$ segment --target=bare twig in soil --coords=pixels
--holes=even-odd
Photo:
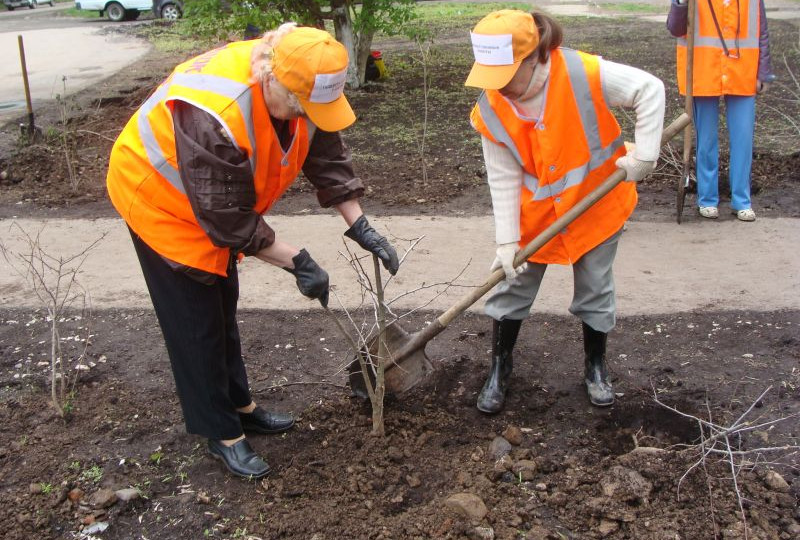
[[[653,388],[654,401],[660,406],[697,423],[700,435],[700,442],[694,445],[678,445],[684,448],[680,452],[695,456],[694,462],[678,481],[678,497],[682,483],[693,470],[701,466],[706,475],[707,483],[711,483],[706,460],[713,455],[720,456],[730,471],[730,480],[734,491],[744,527],[744,539],[749,538],[749,529],[743,496],[740,488],[739,473],[746,468],[752,468],[756,465],[749,460],[749,456],[755,455],[757,464],[763,455],[771,453],[795,453],[800,449],[799,445],[789,445],[744,449],[731,442],[733,438],[741,444],[743,435],[754,430],[770,426],[800,416],[796,414],[766,421],[750,419],[750,415],[773,387],[769,386],[728,426],[715,422],[712,417],[710,404],[706,401],[708,420],[683,412],[660,401],[657,391]],[[713,501],[709,484],[709,496],[712,501],[712,513],[713,511]],[[715,538],[718,529],[714,520]]]
[[[0,252],[5,260],[18,275],[24,279],[28,286],[46,310],[50,321],[50,375],[51,403],[56,410],[62,417],[71,409],[72,391],[80,370],[75,370],[74,376],[69,376],[65,368],[66,361],[63,357],[61,346],[60,327],[65,312],[77,303],[81,303],[81,311],[86,312],[90,304],[88,292],[78,283],[77,276],[90,251],[105,237],[104,233],[80,252],[67,257],[51,255],[44,250],[40,240],[41,230],[33,237],[18,224],[13,224],[24,236],[26,246],[24,252],[13,252],[0,242]],[[79,366],[85,356],[88,343],[88,330],[84,349],[78,359]]]

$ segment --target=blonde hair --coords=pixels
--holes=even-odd
[[[263,84],[268,81],[270,85],[278,85],[283,86],[273,74],[273,50],[278,44],[282,38],[296,28],[297,24],[293,22],[282,23],[277,29],[266,32],[262,37],[257,45],[253,49],[251,56],[251,79],[253,83]],[[304,112],[297,98],[292,92],[287,89],[288,106],[298,114],[303,114]]]

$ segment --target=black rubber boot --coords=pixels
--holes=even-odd
[[[607,338],[607,333],[596,331],[584,322],[582,323],[585,355],[585,383],[590,401],[595,406],[604,407],[612,405],[615,397],[612,386],[608,380],[608,376],[605,358]]]
[[[493,319],[492,358],[492,362],[489,374],[477,401],[477,408],[484,413],[495,414],[503,409],[507,387],[513,367],[512,351],[514,347],[522,321],[506,319],[499,321]]]

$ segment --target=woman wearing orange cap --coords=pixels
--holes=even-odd
[[[497,250],[492,269],[503,268],[507,276],[486,302],[485,311],[493,320],[492,357],[489,375],[476,403],[479,410],[490,414],[502,410],[512,370],[512,352],[523,319],[528,316],[548,264],[572,264],[575,290],[570,311],[582,320],[585,356],[585,382],[592,405],[609,406],[615,401],[605,362],[607,333],[615,326],[615,303],[612,267],[621,230],[637,203],[636,182],[652,171],[659,154],[664,108],[664,87],[660,80],[640,70],[562,47],[562,28],[546,14],[503,9],[485,16],[471,33],[475,62],[465,85],[484,89],[470,116],[473,125],[481,136],[495,219]],[[618,167],[626,169],[628,182],[624,181],[533,255],[525,265],[514,269],[514,254],[607,178]],[[626,155],[620,128],[609,108],[618,105],[635,110],[635,151]]]
[[[315,187],[322,207],[336,207],[350,228],[344,234],[378,257],[393,275],[398,269],[398,257],[389,242],[368,224],[358,200],[365,190],[353,172],[350,155],[339,133],[356,119],[343,93],[348,60],[345,48],[324,31],[288,23],[257,40],[232,43],[181,63],[130,119],[113,147],[107,181],[111,201],[128,224],[166,344],[188,432],[207,437],[210,454],[220,459],[235,476],[262,477],[270,471],[269,465],[253,451],[243,432],[276,433],[289,429],[295,423],[291,415],[269,412],[257,406],[250,395],[237,326],[238,281],[236,263],[238,256],[253,256],[291,272],[301,293],[328,306],[328,275],[306,251],[279,240],[262,217],[302,171]]]

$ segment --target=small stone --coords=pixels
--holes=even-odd
[[[786,532],[793,538],[800,538],[800,524],[799,524],[795,522],[788,525],[785,529]]]
[[[117,497],[113,490],[105,488],[101,488],[91,495],[88,502],[93,508],[106,508],[111,506],[117,502]]]
[[[766,473],[765,482],[769,488],[773,490],[781,493],[785,493],[789,491],[789,486],[785,479],[778,473],[775,471],[771,470]]]
[[[514,474],[521,478],[522,481],[531,481],[535,476],[537,469],[537,465],[535,461],[531,460],[521,460],[513,464],[512,470]]]
[[[510,425],[503,431],[502,435],[509,443],[515,446],[519,446],[522,442],[523,436],[522,432],[519,427]]]
[[[494,540],[495,536],[495,533],[492,527],[476,527],[472,532],[470,536],[476,540]]]
[[[209,496],[205,493],[205,492],[201,491],[197,493],[197,502],[201,504],[210,504],[211,500]]]
[[[390,446],[387,450],[387,455],[390,460],[394,462],[400,462],[403,460],[404,456],[403,452],[398,447],[394,446]]]
[[[41,483],[35,482],[37,483],[31,483],[29,486],[29,493],[34,494],[38,494],[42,493],[43,489],[43,487]]]
[[[83,497],[84,493],[81,489],[76,487],[70,490],[67,495],[68,499],[73,503],[78,503]]]
[[[90,535],[104,532],[108,528],[109,524],[108,522],[95,521],[83,530],[82,533],[87,536]]]
[[[406,476],[406,480],[410,488],[415,488],[419,487],[422,483],[417,475],[413,474]]]
[[[539,482],[541,483],[538,483],[534,486],[536,491],[542,492],[546,492],[547,490],[547,484],[545,483]]]
[[[513,459],[509,455],[505,455],[498,459],[495,463],[493,468],[495,472],[501,473],[512,469],[514,465]]]
[[[605,519],[602,519],[600,524],[598,527],[598,532],[604,537],[609,535],[615,532],[619,529],[619,524],[617,521]]]
[[[141,495],[138,489],[134,488],[124,488],[126,489],[121,489],[114,492],[118,500],[125,502],[128,502],[140,498]]]
[[[447,498],[444,503],[446,507],[474,522],[478,522],[482,520],[489,511],[481,498],[474,494],[468,493],[457,493]]]
[[[512,446],[505,438],[498,436],[493,439],[489,446],[488,454],[493,460],[497,460],[511,452]]]

